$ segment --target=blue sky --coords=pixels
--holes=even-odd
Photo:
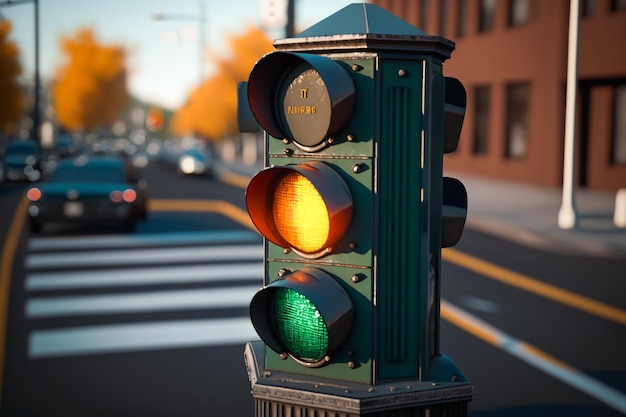
[[[162,13],[168,17],[183,15],[189,18],[201,16],[200,10],[204,9],[205,46],[221,54],[229,53],[222,46],[226,37],[243,33],[248,25],[262,26],[263,6],[268,0],[77,0],[39,0],[39,38],[41,80],[45,82],[52,76],[56,67],[62,63],[58,40],[61,35],[72,36],[78,28],[93,27],[100,42],[122,44],[129,52],[129,88],[131,93],[145,100],[155,102],[169,108],[176,108],[184,102],[189,91],[198,84],[200,68],[199,57],[198,20],[155,20],[154,13]],[[32,3],[0,7],[0,14],[14,24],[10,38],[19,45],[24,77],[32,78],[34,71],[34,7]],[[361,0],[296,0],[296,28],[302,30],[325,18],[349,4]],[[284,38],[284,29],[267,29],[270,39]],[[211,69],[208,63],[204,67],[205,74],[210,75]],[[190,35],[190,40],[184,41],[180,37],[186,33]]]

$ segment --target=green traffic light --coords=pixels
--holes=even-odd
[[[354,307],[351,299],[341,284],[337,282],[335,277],[318,268],[305,267],[294,271],[281,268],[280,277],[255,294],[250,304],[250,317],[257,332],[266,345],[280,356],[280,361],[290,358],[299,365],[310,368],[318,368],[327,365],[335,355],[339,354],[339,347],[343,345],[352,330],[354,315]]]
[[[328,349],[328,330],[326,324],[317,307],[301,293],[288,288],[278,288],[274,295],[272,320],[278,337],[289,352],[302,361],[313,362],[323,359]]]

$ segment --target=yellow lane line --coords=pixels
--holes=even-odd
[[[3,246],[2,253],[0,271],[0,394],[1,396],[3,382],[7,319],[8,315],[8,303],[13,265],[15,254],[25,219],[27,210],[27,202],[26,198],[22,198],[16,209],[6,238]]]
[[[442,299],[441,304],[441,317],[454,325],[499,349],[510,354],[520,360],[541,371],[619,411],[626,414],[626,394],[604,383],[585,374],[579,370],[544,351],[522,340],[517,339],[475,316]]]
[[[223,182],[242,188],[246,189],[251,179],[250,177],[232,172],[228,171],[220,173],[220,178]]]
[[[440,309],[441,317],[452,324],[493,346],[500,348],[511,349],[514,344],[518,351],[523,351],[542,360],[565,369],[573,370],[574,368],[544,351],[526,342],[515,339],[467,312],[442,299]]]
[[[256,230],[247,212],[234,205],[224,201],[218,200],[179,200],[151,199],[148,207],[149,211],[189,212],[212,212],[221,214],[228,217],[246,227],[253,230]]]
[[[622,325],[626,325],[626,311],[592,299],[535,279],[519,273],[514,272],[478,258],[461,252],[455,249],[447,248],[442,251],[442,258],[446,261],[509,285],[544,297],[563,304],[583,311],[601,318],[615,322]]]

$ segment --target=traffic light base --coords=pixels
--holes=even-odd
[[[360,416],[376,417],[427,416],[467,417],[467,406],[472,397],[473,387],[457,369],[452,361],[445,356],[431,367],[431,375],[451,372],[457,379],[448,382],[432,381],[405,380],[373,385],[326,379],[288,373],[265,370],[263,361],[265,345],[259,341],[246,343],[244,356],[255,404],[255,417],[274,417],[290,415],[314,415],[322,417],[339,416],[343,417]]]

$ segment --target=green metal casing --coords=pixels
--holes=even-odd
[[[300,34],[297,38],[278,40],[274,44],[278,52],[322,55],[342,65],[353,80],[357,99],[352,116],[330,145],[316,152],[307,152],[282,138],[265,136],[265,163],[267,167],[304,163],[311,160],[322,161],[339,173],[350,188],[354,202],[353,218],[348,231],[331,254],[315,260],[305,259],[265,240],[265,286],[279,279],[281,269],[297,270],[309,266],[323,269],[340,283],[352,300],[355,314],[353,328],[347,340],[327,365],[315,368],[305,367],[266,348],[264,369],[275,371],[369,384],[402,379],[423,380],[429,377],[429,363],[439,352],[439,292],[438,273],[440,260],[442,147],[445,81],[442,72],[442,63],[454,49],[454,44],[446,39],[430,36],[380,8],[371,5],[353,4]],[[367,30],[362,32],[363,11],[367,7]],[[337,27],[347,32],[337,33]]]

